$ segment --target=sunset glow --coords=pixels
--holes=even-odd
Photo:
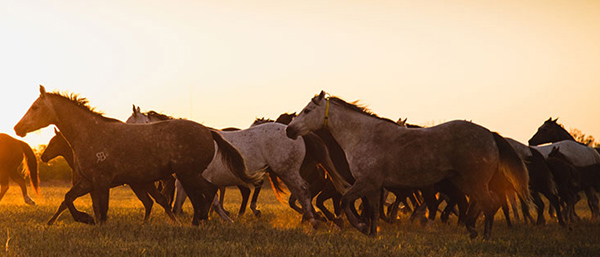
[[[188,118],[213,127],[248,127],[256,116],[275,118],[281,113],[299,111],[321,89],[350,101],[359,99],[379,115],[392,119],[407,118],[410,123],[428,125],[456,119],[469,120],[525,143],[547,118],[554,117],[567,128],[575,128],[600,139],[599,105],[600,89],[600,2],[596,1],[320,1],[151,1],[129,0],[85,1],[24,1],[8,0],[0,2],[0,88],[1,132],[15,136],[13,128],[39,94],[37,85],[42,84],[46,89],[79,93],[108,116],[124,120],[130,115],[132,103],[145,110],[155,110],[177,117]],[[23,139],[34,146],[47,143],[53,133],[50,127],[29,135]]]

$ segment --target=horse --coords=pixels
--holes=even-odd
[[[571,222],[577,220],[578,218],[575,212],[575,205],[579,199],[578,193],[581,188],[580,184],[581,180],[580,175],[577,169],[567,157],[562,153],[558,147],[553,147],[546,160],[546,162],[553,175],[556,179],[558,193],[561,197],[561,201],[566,202],[566,207],[564,213],[564,219]],[[598,206],[593,204],[594,201],[588,201],[592,210],[592,215],[593,215]],[[557,216],[561,213],[560,208],[555,208]]]
[[[247,184],[232,174],[227,169],[222,162],[217,164],[209,166],[203,175],[210,183],[215,184],[221,189],[221,196],[223,197],[224,188],[223,181],[229,181],[225,184],[235,183],[239,187],[242,193],[244,200],[240,209],[240,215],[244,213],[246,206],[249,191]],[[152,111],[145,113],[141,112],[140,108],[134,105],[132,115],[127,119],[126,123],[133,124],[141,124],[171,120],[175,119],[173,117]],[[175,185],[177,191],[176,198],[173,204],[174,205],[173,210],[174,213],[181,213],[183,203],[187,197],[180,181],[176,180]],[[213,201],[213,205],[220,216],[227,222],[233,222],[229,217],[220,202]],[[263,171],[257,170],[253,176],[258,178],[254,184],[259,189],[263,182],[262,176]],[[255,204],[256,200],[253,198],[253,204],[251,207],[257,217],[261,213],[256,208]],[[231,128],[227,130],[233,131],[238,130]],[[255,197],[257,197],[258,193],[255,193]],[[217,157],[215,163],[219,160]],[[244,189],[247,189],[247,193]]]
[[[306,180],[309,186],[310,198],[318,197],[315,204],[328,220],[333,221],[337,226],[342,227],[341,220],[335,218],[339,214],[341,210],[339,206],[341,195],[335,188],[324,167],[320,165],[319,158],[328,153],[327,147],[322,139],[315,134],[310,134],[302,137],[307,148],[305,157],[300,170],[301,177]],[[264,118],[256,118],[250,127],[262,124],[275,122],[286,125],[292,121],[296,114],[282,113],[275,121]],[[291,194],[287,202],[291,208],[300,213],[303,213],[302,207],[296,204],[298,198],[295,194]],[[327,208],[324,203],[327,199],[332,199],[332,203],[334,208],[334,214]],[[279,178],[272,178],[273,181]]]
[[[469,216],[474,219],[479,209],[484,211],[486,221],[484,233],[484,238],[489,239],[494,215],[498,208],[498,201],[490,192],[488,185],[495,173],[500,172],[505,175],[522,198],[530,199],[528,176],[523,163],[516,153],[502,137],[474,123],[463,121],[452,121],[437,126],[421,129],[412,129],[401,127],[391,120],[379,117],[365,108],[333,96],[325,97],[325,91],[315,96],[293,121],[286,128],[286,136],[293,139],[324,127],[328,129],[345,152],[355,181],[342,197],[342,205],[350,223],[362,233],[373,236],[377,235],[377,223],[379,216],[380,195],[383,187],[419,187],[433,184],[444,179],[449,179],[462,191],[475,201],[474,210]],[[360,222],[352,213],[347,204],[364,195],[367,199],[366,203],[369,211],[370,225]],[[467,227],[472,237],[476,237],[477,233],[470,222]],[[333,181],[341,176],[332,176]]]
[[[549,168],[543,155],[539,151],[532,147],[527,146],[511,138],[506,138],[506,139],[525,162],[530,179],[530,186],[533,202],[536,206],[538,211],[536,224],[541,225],[545,223],[545,219],[543,214],[544,208],[544,204],[540,197],[540,193],[546,197],[549,201],[551,206],[557,210],[560,210],[559,197],[555,180],[550,169]],[[558,212],[557,217],[558,221],[561,226],[565,226],[564,220],[560,212]],[[523,214],[525,221],[529,220],[534,221],[525,209]]]
[[[174,120],[149,124],[126,124],[118,120],[106,117],[89,106],[87,99],[72,94],[66,95],[59,93],[47,93],[44,87],[40,84],[40,95],[34,102],[14,128],[17,135],[24,137],[29,133],[53,124],[59,129],[71,146],[75,159],[75,171],[81,180],[77,181],[66,194],[63,202],[67,207],[76,221],[91,224],[106,222],[109,202],[109,189],[116,184],[147,184],[167,177],[175,173],[189,193],[194,208],[193,225],[199,225],[200,221],[208,218],[211,194],[214,189],[200,175],[212,160],[215,152],[214,141],[218,142],[220,152],[230,166],[240,177],[250,182],[254,179],[246,173],[244,161],[239,152],[222,138],[218,133],[213,133],[203,125],[188,120]],[[72,203],[76,198],[90,192],[95,219],[86,213],[78,211]]]
[[[154,198],[157,203],[163,207],[167,215],[172,221],[176,222],[176,218],[171,211],[170,205],[167,198],[152,184],[144,185],[132,184],[130,187],[136,196],[142,203],[145,209],[144,222],[148,222],[154,201],[151,199]],[[55,135],[50,140],[41,156],[41,160],[44,162],[48,162],[57,157],[62,156],[73,171],[75,170],[73,152],[67,141],[65,140],[63,135],[56,128],[54,129]],[[52,218],[46,223],[51,226],[66,208],[66,206],[63,206],[64,208],[58,210]],[[75,184],[82,178],[77,175],[77,172],[73,172],[73,184]]]
[[[566,140],[576,141],[572,135],[561,125],[557,123],[558,118],[554,119],[554,121],[551,117],[543,123],[538,129],[536,133],[532,136],[528,142],[530,146],[531,145],[535,146],[546,143],[552,143],[561,141]]]
[[[31,148],[28,144],[20,140],[14,138],[4,133],[0,133],[0,202],[9,188],[9,177],[20,186],[25,203],[31,205],[35,205],[34,200],[28,195],[25,178],[23,175],[29,175],[32,187],[39,195],[39,185],[38,166],[36,157]],[[23,174],[19,168],[22,163],[25,174]]]
[[[550,118],[543,123],[529,141],[529,146],[536,146],[536,149],[540,151],[546,158],[554,146],[561,149],[561,153],[565,155],[567,159],[573,163],[574,165],[579,167],[588,166],[595,164],[600,164],[600,153],[594,149],[578,142],[565,130],[563,126],[557,123],[558,118],[553,120]],[[553,143],[550,145],[538,146],[545,143]]]
[[[308,220],[313,227],[318,227],[319,221],[315,219],[315,212],[309,197],[308,187],[307,183],[300,175],[299,171],[306,152],[306,146],[302,140],[293,140],[286,137],[284,132],[285,125],[274,123],[267,123],[248,128],[243,130],[231,131],[223,131],[213,130],[239,149],[243,156],[248,170],[255,171],[263,170],[268,166],[285,184],[292,194],[297,195],[303,210],[303,220]],[[232,186],[237,185],[240,183],[223,175],[228,175],[228,171],[216,163],[210,163],[206,172],[202,174],[206,180],[218,186]],[[333,170],[331,161],[324,160],[328,170]],[[178,190],[177,194],[187,193],[187,188],[183,190]]]

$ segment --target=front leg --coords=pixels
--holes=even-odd
[[[96,221],[100,224],[104,224],[107,219],[107,213],[109,204],[109,192],[110,186],[103,185],[99,185],[94,187],[94,189],[91,193],[92,202],[94,210]]]
[[[74,200],[90,192],[92,188],[91,184],[78,181],[65,195],[64,201],[61,204],[59,208],[52,218],[48,221],[47,225],[52,225],[62,212],[67,208],[76,222],[80,222],[91,225],[95,224],[93,217],[86,213],[78,211],[73,204]]]

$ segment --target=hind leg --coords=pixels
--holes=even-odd
[[[370,228],[364,223],[360,222],[359,218],[354,214],[353,210],[352,210],[354,206],[351,206],[357,199],[362,197],[369,193],[371,193],[374,191],[380,191],[374,185],[376,184],[365,178],[358,178],[355,182],[342,197],[341,202],[341,206],[344,210],[349,222],[362,233],[366,234],[370,234]]]
[[[30,197],[27,192],[26,181],[24,177],[20,176],[20,174],[16,173],[12,173],[11,176],[12,180],[16,182],[19,186],[22,192],[23,197],[26,204],[33,205],[35,205],[35,203]]]
[[[183,214],[182,207],[187,197],[187,195],[184,189],[183,190],[183,186],[179,180],[176,180],[175,185],[176,189],[176,193],[175,200],[174,200],[172,212],[175,214]]]
[[[257,203],[258,197],[263,185],[264,181],[262,181],[255,185],[255,186],[253,194],[250,205],[250,207],[256,217],[259,217],[261,214],[260,210],[257,209]]]
[[[129,186],[137,197],[142,203],[143,204],[145,209],[144,222],[147,222],[150,216],[152,208],[154,202],[150,197],[144,185],[140,185],[130,184]]]
[[[240,216],[244,214],[246,210],[247,205],[250,197],[250,193],[251,191],[248,187],[242,186],[238,186],[238,188],[241,194],[242,198],[242,202],[239,209],[238,216]]]

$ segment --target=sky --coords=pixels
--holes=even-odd
[[[546,119],[558,117],[567,129],[575,128],[600,139],[600,1],[507,0],[503,1],[328,1],[306,0],[209,1],[117,0],[88,1],[68,0],[2,0],[0,6],[0,132],[15,136],[13,128],[39,94],[38,85],[43,84],[48,91],[74,92],[90,100],[90,104],[110,117],[125,120],[131,114],[132,104],[139,105],[143,111],[153,110],[177,117],[190,119],[214,127],[248,127],[256,117],[276,118],[280,113],[300,111],[320,89],[349,101],[359,100],[377,114],[391,119],[408,118],[409,123],[431,125],[456,119],[469,120],[525,143]],[[27,135],[23,140],[34,146],[47,143],[54,131],[50,127]]]

